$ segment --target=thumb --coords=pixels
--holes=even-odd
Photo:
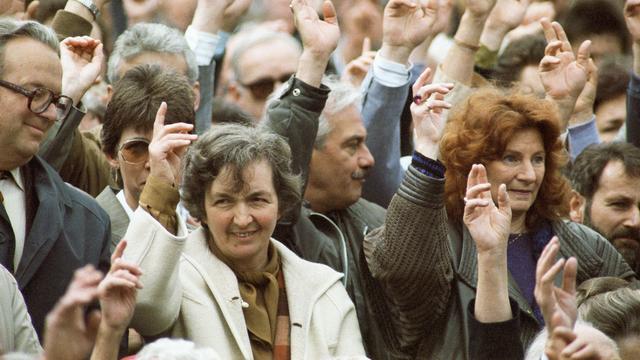
[[[328,23],[334,24],[338,24],[338,20],[335,8],[333,4],[330,0],[325,0],[322,6],[322,10],[324,21]]]

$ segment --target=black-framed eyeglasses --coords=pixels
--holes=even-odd
[[[150,142],[149,140],[142,138],[134,138],[125,141],[119,148],[118,151],[122,157],[125,162],[134,165],[136,165],[147,162],[149,156],[148,149]]]
[[[28,98],[28,107],[30,111],[36,114],[41,114],[45,112],[53,102],[56,108],[57,119],[62,120],[68,115],[73,105],[73,100],[67,96],[63,95],[58,95],[48,88],[39,87],[32,90],[29,90],[13,83],[2,80],[0,80],[0,86],[21,94]]]
[[[268,77],[260,78],[250,83],[239,83],[243,86],[249,89],[252,94],[254,98],[261,100],[265,100],[274,90],[276,82],[284,83],[288,81],[293,74],[294,73],[289,73],[277,78]]]

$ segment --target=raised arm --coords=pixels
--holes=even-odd
[[[186,239],[186,227],[175,211],[179,198],[178,188],[181,169],[181,158],[189,144],[197,139],[197,135],[189,134],[193,129],[193,125],[184,123],[164,124],[167,105],[163,102],[158,110],[154,124],[152,141],[149,146],[149,159],[150,173],[140,198],[140,206],[136,211],[125,236],[129,241],[124,253],[124,259],[136,263],[145,274],[140,279],[146,286],[138,292],[135,311],[131,326],[145,336],[157,335],[170,329],[178,316],[182,295],[182,288],[178,278],[179,262]]]
[[[291,5],[297,27],[303,43],[303,52],[300,58],[296,74],[288,83],[285,90],[278,99],[269,105],[265,126],[287,139],[292,152],[292,164],[294,172],[301,173],[306,185],[313,146],[318,128],[318,119],[328,97],[328,89],[320,84],[331,54],[335,50],[340,34],[335,9],[330,1],[325,1],[322,6],[324,20],[320,20],[314,8],[305,0],[294,0]]]
[[[196,8],[192,22],[185,33],[185,37],[190,47],[195,54],[198,65],[199,102],[196,114],[196,132],[201,135],[211,127],[212,108],[214,89],[214,76],[216,65],[214,61],[215,52],[220,42],[225,41],[218,33],[223,30],[233,31],[239,20],[246,12],[251,4],[251,0],[198,0]]]
[[[511,307],[508,290],[507,246],[510,230],[511,210],[505,184],[501,184],[498,191],[498,207],[494,203],[491,196],[491,185],[488,181],[485,166],[478,164],[472,166],[468,177],[463,220],[476,245],[478,265],[478,276],[475,300],[471,303],[474,307],[467,310],[472,314],[468,323],[470,344],[469,352],[472,359],[491,359],[497,354],[509,354],[513,359],[522,358],[524,353],[520,339],[519,310],[515,301]]]
[[[410,76],[409,56],[418,45],[437,30],[438,0],[431,0],[423,6],[407,0],[391,0],[385,8],[383,23],[383,44],[374,62],[372,74],[363,86],[364,94],[362,109],[362,115],[367,131],[366,143],[376,163],[368,174],[367,180],[363,186],[363,197],[380,205],[386,207],[402,179],[403,170],[400,164],[400,119],[408,96]]]
[[[460,24],[454,38],[454,43],[447,54],[442,65],[442,69],[447,78],[470,87],[474,69],[475,55],[480,47],[480,38],[487,19],[497,0],[468,0],[466,9],[460,21]]]
[[[550,23],[543,19],[542,25],[548,45],[545,49],[545,55],[539,64],[539,74],[546,93],[546,98],[557,106],[561,120],[560,129],[562,134],[567,129],[568,123],[575,109],[576,103],[587,82],[589,70],[590,50],[591,41],[587,40],[581,44],[575,55],[570,43],[561,25],[556,22]]]
[[[383,289],[383,297],[378,293],[368,295],[378,301],[384,298],[390,312],[381,312],[379,322],[387,328],[388,343],[394,350],[416,355],[417,345],[430,334],[445,312],[450,300],[453,275],[447,238],[448,229],[446,212],[444,206],[444,167],[435,160],[439,141],[442,134],[442,112],[450,105],[441,99],[445,96],[436,91],[437,85],[425,85],[428,74],[423,74],[414,86],[414,92],[422,98],[411,106],[416,134],[416,150],[413,161],[388,208],[384,226],[368,234],[363,245],[366,259],[370,272]],[[424,261],[424,254],[429,254],[429,261]]]

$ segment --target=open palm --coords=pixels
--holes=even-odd
[[[511,209],[509,204],[509,200],[505,184],[501,185],[498,192],[498,206],[495,205],[491,195],[491,185],[488,181],[486,170],[484,166],[480,164],[473,164],[468,177],[463,220],[476,244],[477,251],[480,253],[506,248],[511,226]]]

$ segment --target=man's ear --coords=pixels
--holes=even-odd
[[[571,220],[578,223],[584,223],[584,215],[585,211],[586,201],[585,197],[580,194],[577,191],[573,190],[572,191],[570,202],[570,211],[569,215]]]
[[[194,110],[197,111],[200,105],[201,99],[200,85],[198,81],[196,81],[193,86],[194,98]]]

